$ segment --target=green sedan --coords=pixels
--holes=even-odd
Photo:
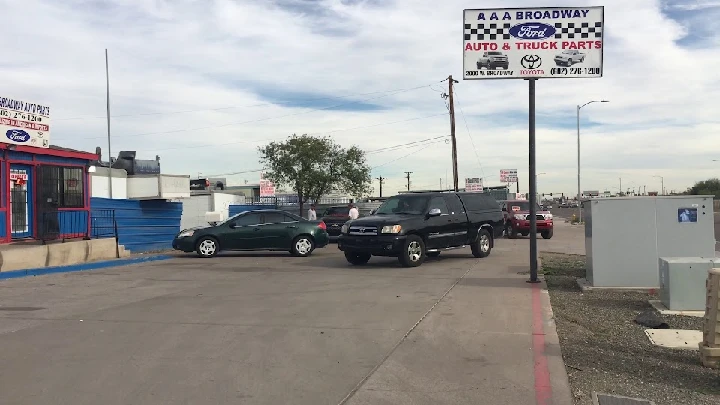
[[[252,210],[240,213],[216,225],[183,230],[174,239],[172,245],[175,250],[186,252],[195,252],[201,257],[209,258],[214,256],[222,250],[233,251],[256,251],[260,250],[283,251],[289,251],[292,255],[302,257],[308,256],[317,248],[323,248],[330,242],[324,221],[311,221],[285,211],[277,210]]]

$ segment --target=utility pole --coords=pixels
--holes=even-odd
[[[457,149],[455,131],[455,113],[454,109],[453,86],[454,83],[460,83],[453,79],[451,74],[448,78],[449,86],[449,94],[448,92],[450,117],[451,131],[452,154],[453,174],[453,179],[454,191],[459,192],[458,179],[457,154]]]
[[[108,161],[109,165],[108,172],[108,180],[109,196],[111,200],[113,198],[112,175],[112,161],[111,142],[110,119],[110,105],[109,82],[109,71],[108,52],[105,48],[106,75],[106,100],[107,112],[106,110],[107,118],[107,130],[108,152]]]
[[[407,189],[409,192],[410,188],[410,174],[414,173],[412,172],[405,172],[407,180]]]
[[[381,176],[375,179],[379,180],[379,197],[382,197],[382,193],[383,185],[385,179],[387,179]]]
[[[621,194],[623,192],[622,185],[622,180],[623,179],[619,178],[619,186],[620,184],[619,190]]]

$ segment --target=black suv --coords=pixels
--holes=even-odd
[[[370,216],[349,221],[342,226],[341,234],[338,240],[338,248],[343,251],[347,260],[354,265],[366,264],[372,256],[382,256],[397,257],[400,263],[407,268],[421,265],[428,256],[437,257],[442,251],[470,246],[474,256],[480,258],[488,256],[496,239],[503,236],[503,214],[497,201],[490,194],[476,193],[410,193],[390,197]]]

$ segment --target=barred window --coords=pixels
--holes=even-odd
[[[39,166],[37,170],[38,176],[38,188],[42,205],[52,205],[58,208],[80,208],[84,207],[84,173],[83,168],[77,167],[47,166]]]

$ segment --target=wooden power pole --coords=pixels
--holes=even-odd
[[[387,179],[381,176],[377,178],[376,178],[379,182],[379,197],[382,197],[383,184],[385,179]]]
[[[404,172],[406,173],[407,185],[407,189],[409,192],[410,188],[410,174],[414,173],[412,172]]]
[[[452,157],[453,173],[453,179],[454,191],[459,192],[458,179],[457,152],[456,138],[455,133],[455,114],[454,107],[453,88],[453,84],[459,82],[452,78],[452,74],[448,77],[449,87],[449,91],[448,95],[449,103],[450,120],[451,128]]]

